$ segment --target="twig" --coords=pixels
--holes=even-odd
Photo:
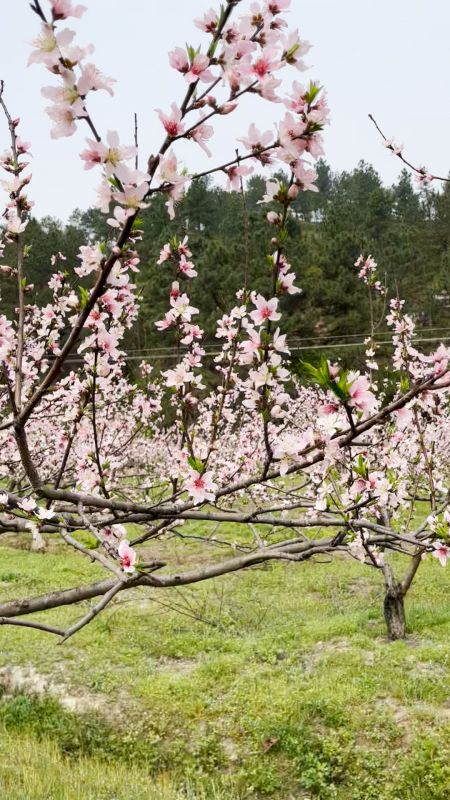
[[[135,164],[135,170],[138,170],[139,165],[138,144],[138,119],[136,111],[134,114],[134,140],[136,149]]]
[[[60,643],[61,645],[69,638],[84,627],[107,606],[114,597],[123,587],[125,580],[119,580],[102,598],[86,615],[65,632],[63,632],[63,637]]]
[[[395,148],[387,138],[376,121],[372,114],[367,115],[375,127],[386,144],[387,149],[394,153],[404,164],[417,174],[423,177],[427,175],[425,168],[418,168],[405,158],[400,151]],[[445,182],[450,182],[450,178],[431,174],[429,176],[431,180],[437,180]]]
[[[35,622],[4,617],[0,617],[0,625],[12,625],[21,627],[25,627],[45,632],[54,634],[60,636],[64,636],[64,630],[59,628]]]

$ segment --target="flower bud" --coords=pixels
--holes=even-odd
[[[218,110],[221,115],[225,115],[230,113],[235,110],[238,104],[230,102],[225,102]]]
[[[277,225],[280,223],[281,219],[278,213],[277,213],[273,211],[269,211],[267,214],[267,219],[269,223],[273,225]]]

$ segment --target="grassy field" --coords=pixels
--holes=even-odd
[[[430,558],[423,566],[406,603],[410,630],[407,641],[390,644],[385,640],[380,576],[355,562],[316,563],[256,569],[185,590],[149,593],[140,589],[120,598],[106,613],[63,646],[44,634],[9,627],[1,629],[0,676],[0,797],[10,800],[237,800],[266,797],[281,800],[445,800],[450,797],[450,606],[448,596],[450,573]],[[97,578],[98,568],[74,554],[57,551],[43,556],[3,545],[0,549],[0,595],[5,598],[39,593],[54,585],[66,586]],[[45,614],[46,621],[67,622],[74,618],[74,608]]]

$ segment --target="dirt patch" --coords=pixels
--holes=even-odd
[[[184,676],[188,676],[199,666],[199,662],[194,660],[179,658],[181,659],[162,657],[157,660],[155,666],[157,671],[162,673],[181,677]]]
[[[440,664],[433,662],[423,662],[419,661],[413,663],[411,673],[414,676],[420,677],[441,678],[448,679],[448,670]],[[408,661],[412,660],[410,657]]]
[[[62,683],[56,683],[48,676],[42,675],[32,667],[9,666],[0,668],[0,686],[3,690],[3,698],[22,692],[29,695],[38,696],[48,695],[55,698],[63,708],[80,714],[95,711],[100,711],[106,715],[110,706],[110,701],[106,696],[84,692],[75,693]]]
[[[331,655],[342,653],[346,653],[354,649],[351,644],[347,639],[338,639],[340,640],[322,641],[316,642],[308,655],[314,660],[318,661]]]
[[[376,701],[376,707],[389,715],[402,732],[402,737],[405,744],[408,744],[412,737],[417,732],[417,717],[421,718],[424,723],[432,725],[433,723],[446,724],[450,723],[450,708],[447,704],[443,705],[435,705],[423,702],[414,703],[408,706],[402,704],[396,698],[390,697],[381,698]]]

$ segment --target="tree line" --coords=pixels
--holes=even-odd
[[[372,165],[362,162],[350,172],[334,172],[325,161],[318,162],[318,192],[300,192],[289,221],[288,257],[297,273],[302,294],[284,296],[284,325],[290,339],[303,339],[325,345],[344,336],[362,339],[370,327],[365,287],[356,278],[354,264],[360,253],[373,254],[385,279],[391,296],[397,294],[405,300],[420,329],[446,328],[450,322],[450,184],[439,190],[416,191],[410,175],[404,170],[395,184],[387,188]],[[188,235],[199,274],[190,291],[192,302],[203,305],[201,324],[206,333],[206,341],[213,345],[216,318],[235,305],[235,293],[246,281],[263,294],[270,294],[271,267],[264,268],[268,246],[267,212],[270,206],[257,204],[265,191],[265,180],[257,174],[249,179],[245,194],[230,192],[204,178],[193,183],[181,203],[176,221],[170,222],[162,195],[155,196],[150,208],[142,211],[140,224],[145,234],[140,244],[141,270],[136,279],[142,299],[140,320],[127,337],[127,348],[138,353],[154,348],[170,346],[170,335],[161,336],[153,324],[164,315],[170,283],[169,271],[157,263],[161,246],[173,236]],[[92,208],[74,211],[66,225],[53,217],[32,218],[26,231],[27,245],[26,275],[41,297],[48,292],[47,282],[52,271],[51,256],[61,250],[71,268],[76,265],[79,245],[109,239],[112,233],[104,215]],[[8,315],[15,313],[15,282],[2,280],[2,307]],[[383,319],[382,301],[374,316]]]

